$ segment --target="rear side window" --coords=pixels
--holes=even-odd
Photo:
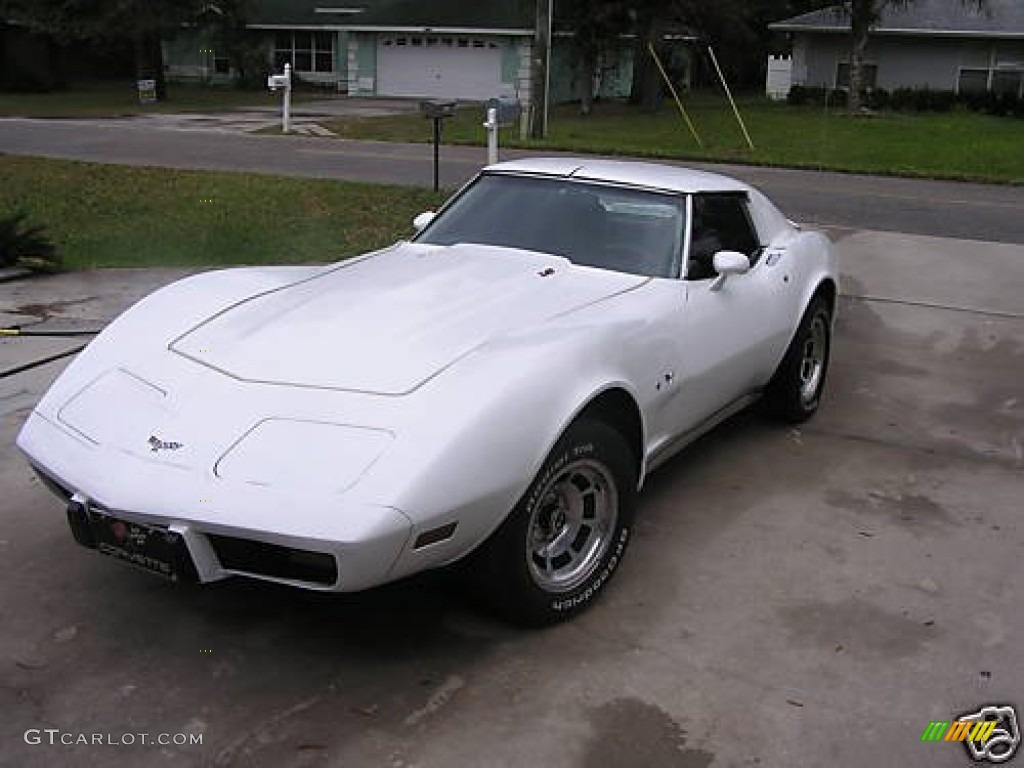
[[[737,251],[748,256],[753,264],[759,256],[761,245],[749,213],[746,195],[740,194],[699,194],[694,196],[694,228],[714,233],[721,245],[720,250],[728,250]]]

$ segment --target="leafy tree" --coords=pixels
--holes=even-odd
[[[236,81],[239,86],[245,88],[251,87],[262,88],[271,69],[269,51],[253,37],[245,22],[250,15],[254,0],[231,0],[227,3],[209,4],[198,16],[196,23],[210,31],[216,49],[223,52],[231,63],[237,75]]]
[[[244,12],[246,0],[124,0],[0,0],[0,17],[35,31],[50,35],[59,41],[79,40],[99,45],[116,40],[129,40],[134,47],[137,78],[156,80],[158,99],[166,98],[161,40],[172,38],[185,27],[210,22],[214,19],[239,19]]]
[[[636,36],[636,47],[634,51],[634,76],[629,100],[647,110],[657,108],[662,88],[661,78],[648,50],[652,45],[663,60],[669,61],[672,46],[665,42],[665,34],[693,36],[698,39],[691,44],[697,76],[703,70],[708,83],[717,82],[703,56],[706,44],[713,44],[729,80],[748,85],[758,84],[763,78],[765,62],[770,43],[769,22],[827,4],[825,0],[718,0],[712,4],[705,0],[634,0],[626,3],[633,23],[631,30]]]
[[[583,86],[581,101],[581,114],[590,114],[594,97],[594,80],[603,53],[617,46],[621,33],[629,27],[630,21],[625,3],[610,0],[595,2],[588,0],[561,0],[555,7],[555,24],[559,29],[572,29],[571,46],[575,61],[575,67]]]

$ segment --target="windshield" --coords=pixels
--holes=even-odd
[[[439,245],[471,243],[539,251],[564,257],[576,264],[653,277],[678,277],[685,208],[681,196],[569,179],[490,174],[482,176],[456,199],[416,238],[416,242]]]

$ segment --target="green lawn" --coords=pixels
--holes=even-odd
[[[48,93],[0,93],[0,117],[75,118],[123,117],[150,113],[217,112],[243,107],[279,107],[281,96],[266,90],[243,90],[229,87],[173,84],[168,85],[168,101],[150,105],[139,105],[135,80],[126,80],[122,82],[106,81],[76,85],[72,88]],[[295,92],[292,100],[299,102],[317,97],[315,93]]]
[[[835,170],[1018,183],[1024,182],[1024,121],[965,112],[908,114],[884,113],[869,117],[853,117],[840,110],[817,107],[795,107],[748,97],[739,106],[756,148],[751,152],[724,97],[698,93],[684,103],[706,147],[700,148],[688,131],[673,102],[667,101],[658,114],[644,114],[619,103],[601,103],[590,117],[581,117],[574,106],[559,106],[551,112],[549,139],[543,142],[519,141],[517,129],[504,129],[501,140],[502,146],[761,164]],[[430,141],[430,123],[416,114],[389,117],[352,119],[324,123],[341,137],[393,141]],[[444,126],[444,141],[452,143],[484,144],[481,107],[464,108]]]
[[[46,224],[50,236],[59,247],[68,268],[130,266],[289,263],[335,260],[393,242],[412,233],[411,218],[418,212],[436,206],[444,196],[424,189],[321,180],[296,179],[252,174],[180,171],[95,164],[0,155],[0,217],[14,210],[27,210],[33,223]]]

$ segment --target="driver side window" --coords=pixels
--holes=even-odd
[[[687,263],[687,280],[700,280],[712,278],[716,275],[713,264],[714,254],[722,250],[738,251],[748,256],[753,266],[760,254],[761,246],[747,208],[747,197],[742,193],[694,194],[690,246]]]

